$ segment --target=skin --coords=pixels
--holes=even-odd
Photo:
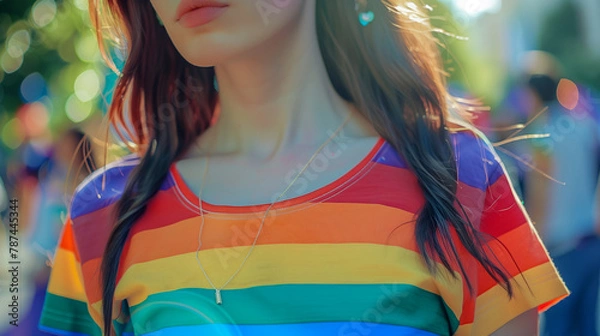
[[[490,335],[493,336],[535,336],[539,335],[538,324],[538,313],[536,308],[534,308],[525,312],[513,319],[509,322]]]
[[[217,124],[203,136],[207,143],[214,141],[214,133],[222,133],[214,147],[215,152],[232,152],[260,159],[273,158],[298,144],[313,145],[313,150],[328,138],[326,130],[336,130],[348,113],[354,115],[348,127],[356,137],[372,137],[378,135],[367,122],[337,95],[330,84],[318,48],[315,23],[315,0],[289,1],[272,1],[219,0],[230,5],[225,13],[215,20],[205,25],[191,29],[185,28],[176,21],[176,10],[181,0],[150,0],[176,47],[185,59],[196,66],[214,66],[218,77],[221,115]],[[271,13],[258,9],[257,3],[270,4],[288,4]]]
[[[228,9],[218,18],[205,25],[194,28],[185,28],[177,21],[176,10],[181,0],[150,0],[177,49],[188,62],[197,66],[214,66],[219,84],[220,116],[217,122],[199,137],[196,148],[187,154],[186,159],[177,163],[180,173],[193,192],[199,191],[201,174],[208,150],[211,154],[210,171],[203,187],[202,199],[214,204],[242,205],[271,202],[273,193],[284,190],[290,181],[285,176],[305,164],[318,147],[340,126],[346,116],[352,117],[342,132],[348,149],[334,160],[330,160],[328,167],[302,188],[298,188],[285,198],[309,192],[338,178],[361,160],[375,144],[379,135],[368,121],[351,105],[341,99],[331,85],[319,51],[315,21],[315,0],[275,1],[219,0],[229,5]],[[537,326],[537,313],[528,312],[512,321],[493,335],[532,336]],[[331,152],[343,148],[333,146]]]

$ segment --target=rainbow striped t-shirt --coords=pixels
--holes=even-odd
[[[196,260],[200,219],[197,195],[188,188],[173,164],[159,191],[148,204],[146,212],[134,225],[122,254],[116,286],[113,324],[118,335],[144,335],[148,336],[195,335],[377,336],[392,335],[432,336],[437,335],[488,335],[519,314],[536,307],[543,311],[566,296],[568,292],[511,186],[504,167],[486,138],[472,130],[451,133],[456,154],[459,184],[457,193],[470,219],[487,237],[486,242],[512,278],[515,294],[510,301],[506,293],[460,245],[459,254],[473,288],[470,292],[461,273],[455,268],[456,278],[442,268],[433,277],[420,256],[414,236],[415,217],[424,202],[423,194],[414,175],[399,154],[382,137],[363,160],[337,180],[307,194],[275,203],[254,249],[243,268],[221,292],[223,305],[216,305],[214,289],[207,281]],[[111,225],[109,218],[129,174],[140,159],[131,154],[92,174],[77,188],[56,251],[39,329],[61,335],[101,335],[101,294],[99,266]],[[213,283],[218,287],[228,280],[246,256],[268,204],[249,206],[217,205],[203,202],[205,223],[201,249],[198,256]]]

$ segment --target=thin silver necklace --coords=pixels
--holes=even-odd
[[[348,115],[343,123],[338,128],[317,150],[288,186],[269,206],[263,218],[251,247],[249,251],[239,267],[223,285],[219,287],[215,286],[202,265],[198,256],[199,251],[202,245],[202,241],[201,238],[204,226],[204,211],[202,207],[202,203],[201,196],[204,185],[205,178],[208,170],[208,164],[210,156],[210,151],[205,163],[205,167],[198,196],[199,200],[199,211],[201,218],[201,223],[198,236],[198,247],[195,254],[197,262],[205,277],[208,282],[215,291],[215,298],[216,304],[221,305],[223,301],[222,302],[221,290],[229,284],[241,270],[253,251],[264,225],[265,220],[271,207],[287,192],[294,183],[304,172],[321,151],[342,129],[350,119],[350,115]]]

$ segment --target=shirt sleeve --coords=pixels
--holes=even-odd
[[[73,224],[69,215],[63,226],[55,253],[47,289],[41,315],[38,325],[39,329],[50,334],[80,336],[84,335],[93,336],[101,336],[101,329],[89,313],[93,310],[87,299],[79,253],[73,233]]]
[[[540,313],[567,296],[569,292],[551,260],[511,183],[503,164],[494,152],[487,184],[480,225],[480,229],[484,236],[485,246],[489,257],[503,268],[509,276],[513,291],[513,297],[509,298],[508,292],[484,270],[481,265],[477,265],[476,292],[474,297],[472,335],[489,335],[514,318],[530,309],[537,308]]]

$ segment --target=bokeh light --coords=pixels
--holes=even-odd
[[[37,137],[43,134],[48,127],[49,119],[49,114],[47,109],[45,105],[39,102],[24,104],[17,112],[17,116],[22,122],[25,132],[28,137]]]
[[[44,79],[40,73],[36,72],[29,75],[22,81],[20,89],[22,98],[26,102],[31,102],[36,101],[42,98],[46,93],[46,83]]]
[[[2,70],[8,74],[10,74],[16,71],[20,68],[23,63],[23,56],[16,57],[16,58],[11,56],[8,52],[4,52],[0,58],[0,65],[2,68]]]
[[[476,17],[485,13],[492,12],[496,12],[500,10],[502,4],[502,0],[451,0],[451,2],[455,8],[457,10],[471,17]]]
[[[80,60],[87,62],[94,62],[100,60],[100,54],[98,46],[96,36],[92,33],[85,33],[78,38],[75,43],[75,49],[76,53]]]
[[[578,105],[579,99],[579,91],[577,85],[572,81],[568,79],[563,78],[559,82],[557,89],[557,98],[560,104],[567,109],[572,110]]]
[[[65,106],[65,111],[68,118],[72,121],[76,123],[82,122],[90,116],[92,111],[92,104],[88,102],[83,102],[74,94],[67,99]]]
[[[88,0],[73,0],[74,6],[83,11],[87,11],[88,9]]]
[[[2,135],[1,133],[2,140],[6,146],[12,149],[15,149],[20,146],[24,139],[24,128],[22,122],[17,118],[12,118],[6,123],[2,129]]]
[[[56,4],[54,0],[40,0],[34,4],[31,11],[31,15],[32,19],[36,26],[43,27],[47,25],[54,20],[57,11]]]
[[[87,102],[97,97],[101,89],[101,85],[99,75],[94,69],[90,69],[83,72],[79,75],[75,81],[74,87],[74,91],[77,98],[83,102]]]
[[[12,57],[16,59],[23,56],[30,46],[31,40],[29,31],[23,29],[18,31],[14,32],[8,40],[6,48],[6,52]]]

